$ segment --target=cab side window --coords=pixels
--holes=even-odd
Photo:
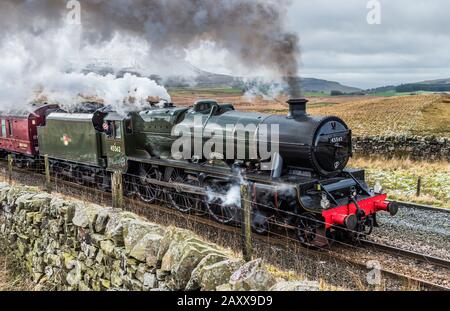
[[[113,130],[113,122],[109,121],[108,121],[103,124],[103,128],[104,132],[108,138],[112,138],[113,136],[114,131]]]
[[[121,122],[117,121],[107,121],[104,126],[104,132],[107,136],[108,138],[113,139],[121,139],[122,137],[122,126]]]
[[[114,129],[115,135],[114,135],[116,139],[121,139],[122,137],[122,133],[121,122],[116,121],[112,123],[114,123]]]
[[[132,134],[133,132],[133,128],[132,121],[129,119],[128,118],[125,122],[125,128],[126,134]]]

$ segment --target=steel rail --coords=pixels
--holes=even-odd
[[[424,262],[430,264],[443,267],[443,268],[450,269],[450,260],[445,259],[416,252],[407,250],[392,246],[371,241],[365,240],[360,240],[360,244],[368,248],[376,249],[394,255],[406,257]]]
[[[398,204],[400,207],[405,208],[412,209],[425,210],[437,212],[450,213],[450,208],[435,207],[435,206],[424,205],[408,202],[398,201],[390,200],[390,202]]]

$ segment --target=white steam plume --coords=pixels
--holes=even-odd
[[[117,50],[113,49],[110,55],[103,46],[88,45],[80,48],[79,41],[80,31],[75,28],[67,26],[62,28],[49,30],[37,36],[25,31],[18,31],[5,35],[0,42],[0,111],[13,113],[26,111],[31,112],[32,108],[28,103],[37,98],[45,98],[46,100],[58,102],[64,109],[71,110],[86,98],[100,99],[115,110],[123,114],[131,110],[138,110],[148,107],[148,98],[151,97],[163,100],[170,101],[170,97],[166,89],[149,79],[127,74],[121,78],[110,75],[102,76],[95,73],[81,72],[93,60],[89,57],[84,58],[79,55],[104,56],[108,59],[118,59]],[[130,51],[123,42],[130,43],[126,40],[113,40],[109,48],[115,47],[122,52]]]
[[[80,73],[69,73],[67,74],[55,73],[52,80],[46,83],[47,96],[59,103],[64,110],[72,111],[79,102],[78,94],[84,98],[91,97],[102,99],[103,103],[122,115],[126,115],[129,111],[139,111],[149,107],[148,98],[153,97],[163,100],[170,101],[170,97],[165,88],[156,84],[157,83],[149,79],[135,76],[128,73],[121,78],[110,75],[103,76],[93,73],[84,74]]]

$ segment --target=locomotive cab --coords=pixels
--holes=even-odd
[[[127,167],[126,146],[125,142],[129,140],[125,137],[132,134],[132,125],[129,118],[125,118],[117,113],[111,112],[103,119],[103,133],[102,142],[104,152],[107,158],[109,170],[119,170],[126,171]]]

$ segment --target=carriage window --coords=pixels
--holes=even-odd
[[[6,121],[7,120],[3,119],[1,121],[1,129],[2,137],[6,137]]]
[[[12,120],[8,120],[8,134],[11,138],[13,135],[13,125],[11,121]]]

